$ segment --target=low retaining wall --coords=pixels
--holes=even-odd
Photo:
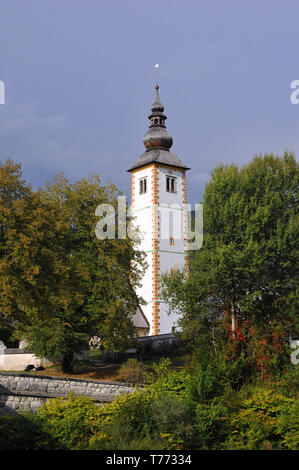
[[[131,385],[117,382],[107,382],[92,380],[53,377],[49,376],[37,376],[32,374],[6,373],[0,373],[0,414],[4,414],[16,412],[20,410],[27,410],[36,411],[43,403],[49,399],[57,397],[65,397],[71,392],[93,398],[97,402],[111,402],[119,394],[133,393],[134,389]]]

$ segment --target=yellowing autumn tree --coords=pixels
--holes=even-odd
[[[140,300],[135,293],[135,288],[141,277],[144,266],[144,257],[134,247],[130,239],[120,240],[97,240],[94,230],[96,223],[95,208],[102,203],[110,203],[116,208],[118,190],[112,185],[102,187],[98,175],[70,184],[62,174],[56,176],[46,189],[35,192],[22,179],[20,165],[7,160],[0,168],[0,308],[2,324],[13,323],[16,336],[26,339],[30,348],[39,356],[62,357],[62,367],[64,371],[72,371],[73,354],[86,348],[89,338],[94,335],[100,336],[105,347],[120,349],[124,347],[134,332],[131,316],[135,313]]]

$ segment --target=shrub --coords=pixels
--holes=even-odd
[[[124,434],[131,437],[139,433],[144,429],[148,428],[150,420],[150,414],[152,399],[151,394],[146,390],[136,390],[135,392],[116,397],[113,402],[103,405],[99,411],[101,424],[120,424],[123,429]]]
[[[126,435],[123,428],[117,424],[112,424],[108,426],[109,434],[100,432],[90,439],[90,444],[89,449],[94,450],[155,450],[164,448],[161,437],[155,433],[141,433],[140,435],[132,437]]]
[[[131,441],[139,442],[138,440],[150,442],[149,433],[151,425],[151,410],[152,398],[149,392],[144,390],[138,390],[133,393],[117,397],[113,402],[104,404],[99,406],[90,398],[70,394],[66,397],[55,398],[50,400],[39,408],[35,418],[45,436],[51,435],[59,448],[72,449],[108,449],[135,448],[130,446]]]
[[[276,384],[277,391],[288,397],[294,397],[298,394],[299,372],[299,365],[293,365],[291,364],[287,370],[280,376],[277,383]]]
[[[145,374],[146,382],[149,384],[153,384],[155,383],[157,379],[164,378],[169,374],[169,367],[171,364],[171,360],[168,358],[163,358],[158,362],[160,363],[153,363],[151,367],[151,370],[149,371]]]
[[[145,373],[144,367],[142,363],[141,363],[135,359],[128,359],[125,363],[121,365],[119,372],[119,376],[120,380],[131,383],[132,384],[139,384],[143,382],[144,381]]]
[[[152,405],[151,411],[153,424],[158,431],[164,433],[171,433],[176,432],[178,427],[184,422],[185,408],[183,402],[174,396],[164,392],[160,396],[156,398]]]
[[[206,402],[214,398],[224,394],[228,391],[239,390],[246,382],[249,377],[249,371],[245,360],[241,357],[240,357],[234,361],[228,362],[219,354],[217,360],[215,359],[209,363],[205,362],[196,366],[187,386],[186,398],[191,408],[199,402]]]
[[[71,449],[83,449],[88,447],[89,439],[97,432],[101,417],[100,409],[91,398],[77,396],[73,394],[69,394],[65,399],[61,397],[52,399],[47,402],[39,408],[37,415],[41,422],[43,430],[51,435],[57,440],[66,448]]]
[[[205,404],[199,403],[196,407],[196,424],[198,435],[197,434],[199,448],[204,449],[218,449],[226,436],[226,430],[225,421],[227,418],[227,410],[223,403],[214,398],[210,404]]]
[[[277,420],[276,427],[278,432],[282,437],[281,446],[291,450],[299,450],[299,402],[298,398],[295,402],[290,404],[282,409],[280,414]]]
[[[152,371],[145,373],[145,378],[151,392],[155,396],[159,396],[159,394],[166,392],[179,397],[182,398],[185,396],[188,385],[190,381],[191,375],[189,370],[185,369],[179,371],[170,369],[171,362],[169,358],[162,358],[158,364],[152,364]]]
[[[214,397],[220,394],[223,390],[223,376],[222,378],[220,372],[212,363],[205,368],[200,366],[197,368],[193,377],[192,385],[194,390],[193,395],[196,401],[205,401]]]
[[[4,415],[0,417],[0,451],[7,450],[51,450],[62,449],[64,448],[58,441],[53,438],[50,433],[43,430],[41,424],[34,414],[27,413],[23,415]]]
[[[251,397],[242,403],[240,408],[237,412],[233,413],[231,418],[228,422],[228,437],[223,447],[229,449],[252,449],[256,450],[271,449],[279,449],[288,448],[293,449],[298,447],[298,430],[299,426],[296,411],[298,412],[298,404],[293,399],[280,395],[273,390],[256,389]]]
[[[261,412],[255,412],[251,410],[242,409],[232,416],[229,425],[229,436],[223,447],[232,450],[242,450],[246,449],[251,450],[264,450],[273,448],[273,441],[276,439],[275,432],[274,420],[266,416]]]
[[[194,439],[195,429],[191,422],[189,421],[184,402],[180,398],[169,392],[163,392],[158,396],[156,396],[151,408],[153,427],[159,434],[163,441],[164,449],[179,449],[187,447],[191,448]]]
[[[151,412],[152,398],[150,393],[146,390],[136,390],[135,392],[116,397],[113,402],[104,404],[99,411],[100,417],[98,429],[98,434],[91,439],[90,444],[91,448],[96,449],[118,449],[122,450],[129,449],[134,449],[133,441],[138,449],[146,448],[150,448],[154,449],[156,445],[151,446],[151,442],[153,438],[151,426]],[[150,447],[141,447],[145,445]]]
[[[244,408],[253,410],[253,411],[257,412],[261,411],[263,413],[267,416],[274,417],[278,416],[285,408],[286,405],[290,405],[293,401],[293,400],[277,393],[273,390],[261,389],[256,389],[253,394],[252,397],[246,400],[243,405]]]
[[[251,371],[249,366],[243,356],[239,356],[236,360],[232,361],[227,361],[222,365],[220,361],[220,370],[223,374],[224,383],[229,386],[234,390],[238,390],[244,385],[251,375]]]

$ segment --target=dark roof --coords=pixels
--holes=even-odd
[[[138,158],[133,166],[126,171],[130,172],[151,163],[165,164],[166,165],[184,169],[189,170],[190,168],[185,165],[176,155],[168,150],[164,149],[155,148],[145,152]]]
[[[135,314],[131,317],[133,324],[135,328],[150,328],[150,325],[143,311],[140,306],[137,309]]]
[[[155,100],[151,108],[152,114],[149,116],[150,124],[149,128],[143,138],[143,142],[147,150],[138,158],[133,166],[126,171],[130,172],[136,169],[152,163],[157,163],[184,169],[185,170],[189,170],[190,168],[184,165],[180,159],[173,153],[168,150],[172,147],[173,141],[172,137],[168,132],[165,125],[165,121],[167,118],[163,113],[164,107],[160,100],[158,91],[160,86],[156,85],[155,87],[156,93]]]

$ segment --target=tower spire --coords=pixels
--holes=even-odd
[[[147,151],[156,148],[161,148],[166,150],[170,149],[173,143],[172,137],[166,129],[165,121],[168,117],[163,113],[164,107],[160,100],[159,93],[159,85],[156,83],[155,88],[156,92],[155,99],[151,107],[152,114],[147,118],[150,120],[150,124],[149,129],[143,138],[143,142],[147,150]]]
[[[167,131],[165,123],[167,117],[164,113],[164,107],[160,99],[159,92],[160,88],[157,82],[154,87],[155,91],[155,96],[154,101],[151,107],[151,114],[147,117],[150,121],[149,128],[143,138],[143,142],[146,149],[144,153],[137,159],[132,167],[127,170],[131,172],[138,168],[140,168],[153,162],[158,163],[172,167],[180,168],[186,170],[190,169],[173,153],[170,150],[172,146],[173,142],[172,136]]]
[[[155,86],[156,93],[155,100],[151,107],[152,113],[163,113],[164,109],[164,107],[160,100],[159,93],[159,86],[157,83]],[[167,119],[165,115],[164,117],[166,119]],[[149,118],[150,120],[150,117]]]
[[[158,85],[158,81],[159,69],[159,64],[157,64],[159,63],[155,64],[155,73],[156,85]]]

